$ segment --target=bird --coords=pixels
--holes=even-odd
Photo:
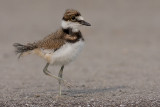
[[[62,77],[64,67],[74,60],[78,55],[81,51],[84,46],[85,42],[81,32],[79,28],[82,26],[91,26],[91,24],[86,21],[85,21],[80,12],[74,9],[66,9],[61,21],[61,25],[59,29],[55,32],[48,35],[41,40],[39,40],[35,42],[30,43],[26,43],[25,45],[18,43],[14,43],[13,46],[15,47],[15,51],[18,55],[19,54],[18,58],[31,54],[33,54],[37,55],[46,60],[46,64],[44,68],[43,69],[44,74],[45,74],[54,78],[57,80],[58,80],[59,86],[59,94],[57,95],[61,96],[62,93],[61,88],[62,83],[64,83],[66,82]],[[61,66],[60,70],[59,71],[58,76],[54,75],[47,69],[49,65],[57,65]]]

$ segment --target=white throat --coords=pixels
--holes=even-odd
[[[71,28],[72,30],[72,32],[78,32],[79,30],[79,28],[80,24],[75,22],[68,21],[62,20],[61,25],[63,29],[66,29]]]

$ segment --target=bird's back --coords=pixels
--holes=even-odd
[[[35,43],[37,47],[37,48],[48,49],[54,49],[55,50],[61,47],[65,42],[64,37],[65,35],[63,31],[61,30],[63,29],[60,29],[58,30],[54,33],[51,34],[47,36],[43,39]]]

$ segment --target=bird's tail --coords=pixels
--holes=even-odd
[[[34,43],[32,44],[23,45],[19,43],[14,43],[13,46],[17,49],[15,50],[16,54],[20,54],[19,55],[18,59],[19,58],[22,56],[30,54],[32,50],[35,50],[33,49],[37,48],[35,44]]]

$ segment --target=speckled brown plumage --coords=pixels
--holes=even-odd
[[[80,32],[80,30],[78,33],[74,33],[70,31],[68,35],[67,33],[62,30],[64,29],[61,29],[57,31],[58,32],[53,33],[41,40],[36,43],[33,44],[36,45],[37,48],[48,49],[53,49],[55,50],[59,48],[64,44],[66,43],[64,42],[74,42],[78,41],[79,38],[82,38],[82,36]]]
[[[65,35],[62,31],[61,29],[57,31],[58,32],[53,33],[46,37],[44,39],[37,42],[36,45],[38,48],[49,49],[55,49],[55,50],[59,48],[65,43],[64,36]]]

